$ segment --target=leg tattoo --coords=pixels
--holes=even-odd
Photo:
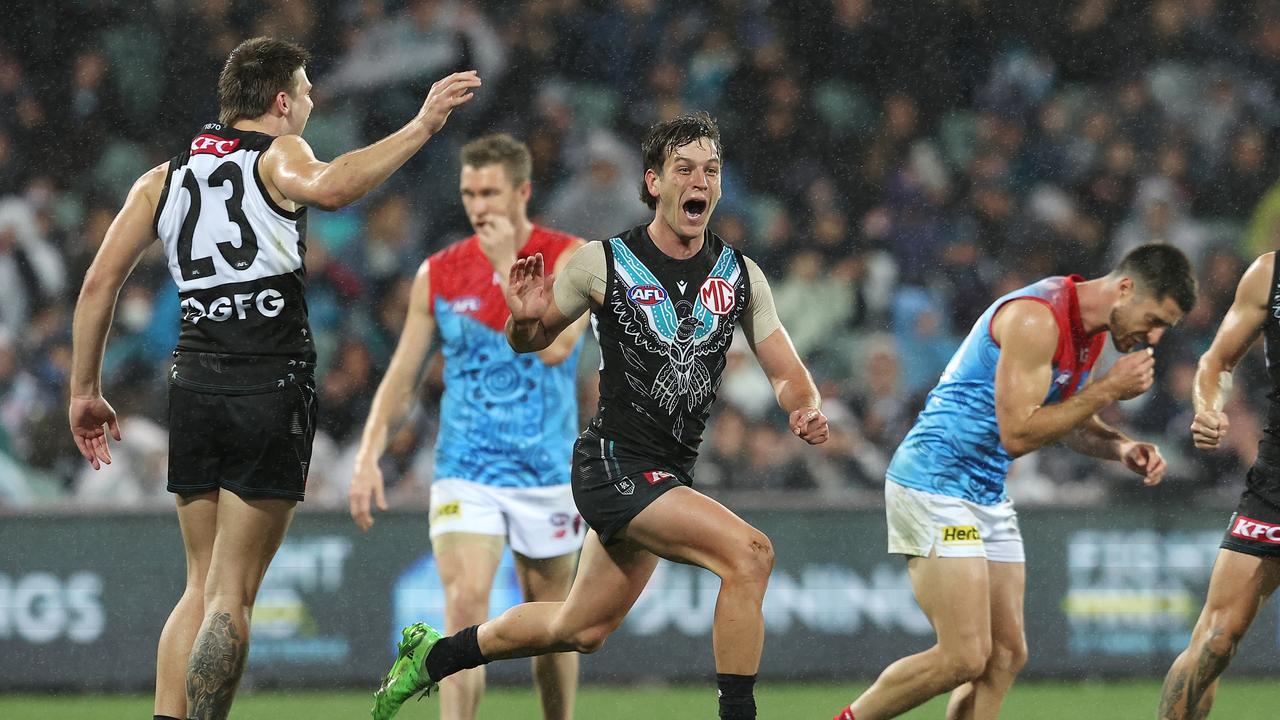
[[[1232,639],[1225,652],[1218,652],[1214,648],[1225,633],[1216,629],[1210,631],[1208,637],[1204,643],[1194,669],[1183,667],[1172,672],[1166,682],[1160,707],[1160,718],[1182,717],[1191,720],[1207,716],[1208,708],[1199,709],[1201,702],[1212,685],[1226,668],[1238,648],[1239,639]],[[1182,715],[1174,715],[1180,710]]]
[[[189,662],[187,684],[188,714],[195,720],[222,720],[227,717],[235,691],[244,668],[247,651],[247,644],[236,628],[229,613],[219,612],[210,615],[206,621],[206,626],[198,636]]]

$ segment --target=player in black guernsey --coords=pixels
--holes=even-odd
[[[169,490],[175,493],[188,566],[186,588],[162,631],[158,652],[155,709],[156,718],[226,718],[247,656],[250,611],[261,580],[288,527],[296,502],[302,500],[316,414],[313,349],[304,297],[305,220],[308,205],[330,210],[352,203],[383,182],[443,126],[451,111],[469,100],[480,81],[473,72],[453,74],[433,85],[417,116],[403,128],[371,146],[345,154],[330,164],[317,160],[301,135],[312,108],[305,50],[291,43],[257,37],[233,49],[218,80],[219,121],[205,126],[184,152],[143,175],[134,185],[86,275],[75,313],[69,423],[78,448],[95,469],[111,461],[106,432],[121,441],[115,413],[101,394],[101,364],[118,293],[140,256],[159,236],[181,300],[182,326],[170,379]]]
[[[1161,720],[1184,720],[1208,717],[1218,681],[1260,608],[1280,583],[1280,269],[1274,252],[1257,257],[1239,282],[1233,304],[1222,321],[1212,345],[1201,358],[1193,387],[1194,417],[1191,429],[1196,447],[1207,451],[1220,447],[1229,424],[1224,410],[1234,368],[1260,335],[1264,340],[1270,385],[1268,418],[1259,442],[1257,460],[1246,476],[1246,488],[1228,524],[1212,573],[1205,604],[1186,650],[1175,660],[1165,680],[1158,715]]]
[[[761,605],[774,558],[769,538],[717,502],[693,490],[693,465],[735,328],[741,328],[790,417],[791,431],[813,445],[829,437],[817,389],[776,317],[769,286],[755,264],[706,229],[720,195],[721,143],[713,119],[703,113],[678,117],[651,127],[643,142],[645,170],[642,197],[656,213],[652,222],[605,241],[585,244],[554,280],[545,274],[540,255],[516,262],[506,295],[512,311],[507,327],[509,342],[519,352],[539,351],[589,309],[603,353],[599,412],[575,445],[572,481],[575,503],[589,526],[576,579],[566,602],[521,604],[493,620],[442,639],[422,623],[406,628],[399,658],[376,697],[374,720],[389,718],[405,699],[459,670],[495,660],[565,651],[594,652],[621,622],[649,580],[659,557],[707,568],[723,579],[714,616],[713,648],[720,687],[720,718],[755,718],[753,688],[765,635]]]

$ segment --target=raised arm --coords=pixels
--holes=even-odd
[[[572,253],[557,276],[545,274],[544,260],[541,254],[518,260],[512,265],[506,290],[506,299],[511,312],[506,325],[506,334],[510,345],[517,352],[535,352],[545,350],[594,304],[603,303],[604,281],[604,252],[601,243],[586,243]]]
[[[1221,408],[1225,401],[1224,390],[1221,386],[1223,373],[1230,374],[1244,355],[1261,334],[1268,315],[1268,300],[1276,253],[1268,253],[1257,258],[1245,272],[1238,285],[1233,303],[1226,314],[1210,347],[1200,359],[1193,387],[1193,401],[1196,412],[1191,429],[1196,448],[1213,449],[1218,448],[1228,427],[1228,418]]]
[[[387,370],[376,391],[363,431],[355,462],[355,470],[349,492],[349,505],[352,518],[362,530],[368,530],[373,524],[371,505],[376,503],[378,510],[387,510],[384,492],[384,480],[377,463],[386,449],[389,438],[410,412],[417,393],[435,329],[431,307],[429,262],[423,262],[413,282],[405,324]]]
[[[278,137],[261,159],[260,168],[264,182],[290,202],[333,211],[358,200],[384,181],[418,151],[427,140],[441,129],[452,111],[472,98],[472,90],[481,84],[474,71],[452,74],[433,84],[417,116],[402,128],[373,144],[340,156],[329,164],[318,160],[305,140],[295,134]]]
[[[92,264],[86,273],[73,318],[73,341],[69,417],[71,430],[78,449],[96,471],[102,462],[111,463],[104,424],[118,442],[121,438],[114,411],[102,396],[101,369],[106,343],[115,309],[119,291],[146,249],[156,239],[153,223],[169,164],[165,163],[142,175],[132,187],[121,210],[111,224]]]
[[[810,374],[799,357],[785,329],[778,318],[768,282],[756,264],[748,258],[746,262],[751,286],[751,303],[742,317],[742,329],[763,370],[771,383],[780,407],[789,413],[789,427],[794,434],[811,444],[821,444],[829,438],[828,420],[820,410],[821,396]]]
[[[1016,300],[1009,303],[998,312],[992,326],[992,337],[1001,347],[995,378],[995,402],[1001,442],[1007,452],[1015,458],[1061,439],[1107,405],[1139,395],[1149,387],[1153,379],[1153,360],[1149,349],[1124,355],[1105,376],[1061,403],[1042,405],[1052,383],[1052,362],[1059,340],[1059,327],[1050,309],[1036,300]]]
[[[557,365],[565,361],[573,351],[582,336],[589,321],[589,313],[583,312],[580,316],[559,333],[553,342],[537,354],[543,363],[549,366]],[[577,240],[564,250],[559,256],[553,277],[558,277],[563,274],[572,257],[584,244],[581,240]]]

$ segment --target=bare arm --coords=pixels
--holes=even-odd
[[[1126,446],[1133,441],[1123,433],[1104,422],[1095,415],[1085,419],[1082,423],[1063,437],[1063,444],[1078,453],[1106,460],[1122,460]]]
[[[585,330],[589,320],[589,314],[584,312],[564,330],[559,333],[549,346],[537,353],[544,364],[551,366],[557,365],[565,361],[573,351]],[[567,265],[572,255],[585,244],[581,240],[577,240],[563,250],[558,258],[554,276],[558,277]]]
[[[1238,284],[1234,301],[1224,318],[1210,347],[1200,359],[1193,386],[1193,402],[1196,413],[1192,428],[1196,448],[1209,449],[1218,447],[1228,426],[1227,415],[1221,411],[1223,401],[1222,374],[1233,372],[1237,364],[1261,334],[1267,317],[1269,289],[1274,268],[1275,253],[1267,253],[1256,259],[1246,271]]]
[[[1145,350],[1123,357],[1108,375],[1062,402],[1050,405],[1042,405],[1052,383],[1052,361],[1058,344],[1059,327],[1051,311],[1041,303],[1028,300],[1012,301],[999,311],[992,326],[993,338],[1001,347],[995,378],[996,411],[1002,445],[1011,456],[1018,457],[1061,439],[1104,407],[1119,400],[1135,396],[1149,387],[1152,378],[1150,350]]]
[[[402,128],[372,145],[341,155],[331,163],[319,162],[304,139],[294,134],[279,137],[261,159],[260,166],[264,181],[289,201],[326,210],[335,210],[356,201],[383,182],[421,148],[423,144],[443,126],[450,112],[473,97],[471,90],[481,84],[474,71],[450,75],[433,85],[418,115]]]
[[[375,463],[385,451],[391,431],[403,422],[410,410],[422,377],[435,329],[434,319],[430,306],[430,270],[428,262],[424,262],[419,268],[412,287],[406,321],[387,370],[377,389],[364,428],[356,463],[370,462]]]
[[[168,169],[168,162],[149,171],[137,180],[131,189],[121,210],[111,224],[92,264],[86,273],[73,318],[73,342],[69,417],[73,436],[82,454],[97,470],[102,462],[111,463],[103,425],[107,425],[117,442],[121,439],[114,411],[101,395],[101,367],[107,339],[114,314],[119,291],[147,248],[155,239],[153,221]]]
[[[820,410],[821,396],[810,374],[799,357],[786,330],[777,319],[770,287],[754,262],[746,260],[752,290],[751,305],[742,316],[743,331],[764,372],[772,384],[779,406],[789,413],[789,424],[793,433],[812,444],[824,443],[830,436],[827,419]]]
[[[1104,422],[1094,415],[1064,437],[1063,443],[1076,452],[1101,459],[1119,461],[1126,467],[1144,478],[1144,485],[1153,486],[1161,482],[1168,466],[1155,444],[1134,440]]]
[[[362,530],[368,530],[373,524],[371,505],[375,504],[381,510],[387,509],[384,492],[384,481],[377,463],[386,449],[389,437],[408,415],[417,393],[434,333],[435,325],[430,305],[430,262],[422,262],[412,286],[406,322],[388,368],[376,391],[363,431],[355,462],[355,470],[349,492],[349,506],[352,517]]]
[[[542,254],[519,260],[512,265],[506,290],[506,299],[511,312],[506,325],[506,332],[509,343],[516,352],[534,352],[546,349],[579,318],[586,315],[591,306],[603,303],[603,249],[597,242],[583,245],[570,255],[562,271],[556,276],[546,275]]]

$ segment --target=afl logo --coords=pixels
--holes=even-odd
[[[636,304],[646,306],[650,306],[658,304],[666,300],[667,295],[664,289],[658,286],[652,285],[638,285],[631,288],[628,292],[628,296],[631,301]]]
[[[726,315],[734,309],[736,302],[736,297],[733,285],[726,279],[719,277],[710,277],[704,283],[699,292],[700,303],[712,313],[718,315]]]

